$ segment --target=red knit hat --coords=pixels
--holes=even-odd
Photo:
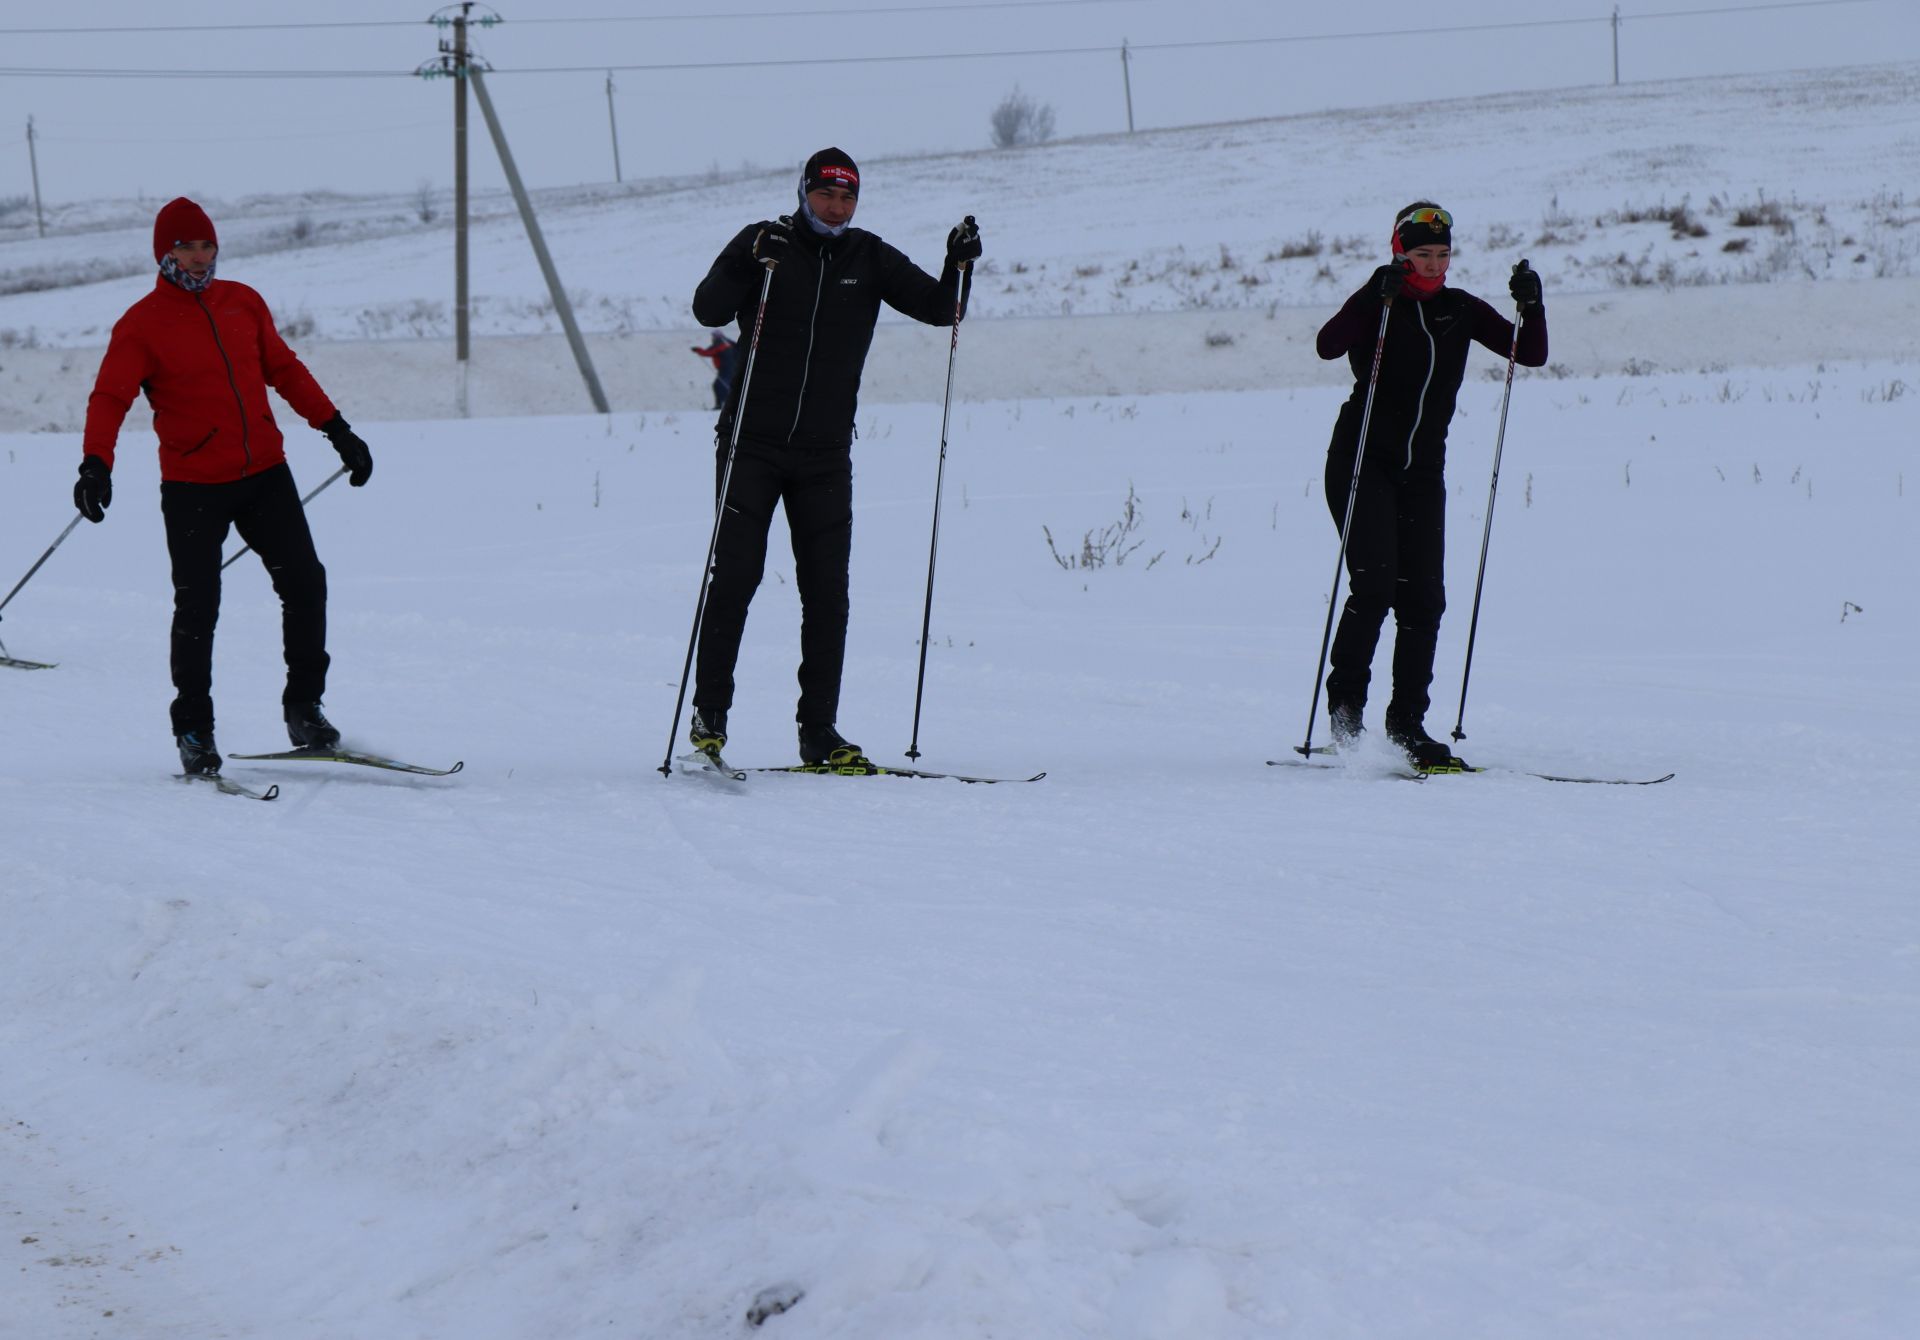
[[[155,261],[159,262],[176,246],[189,241],[209,241],[218,246],[218,239],[212,220],[198,204],[183,196],[172,200],[160,209],[155,222],[153,244]]]

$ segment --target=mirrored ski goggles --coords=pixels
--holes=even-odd
[[[1410,211],[1395,222],[1396,231],[1410,224],[1441,227],[1450,230],[1453,223],[1451,216],[1445,209],[1437,207],[1422,207]]]

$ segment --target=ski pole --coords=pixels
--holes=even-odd
[[[344,465],[299,500],[303,507],[328,486],[347,473],[347,469]],[[221,563],[222,571],[250,551],[252,546],[243,544],[242,548]]]
[[[1513,340],[1507,364],[1486,513],[1483,528],[1483,538],[1470,621],[1458,714],[1451,736],[1456,742],[1464,738],[1464,713],[1481,601],[1507,417],[1517,358],[1517,349],[1524,320],[1524,307],[1516,305]],[[1531,268],[1523,258],[1513,269],[1516,275]]]
[[[962,262],[956,276],[955,301],[940,439],[927,581],[911,742],[905,756],[916,761],[920,756],[917,746],[926,669],[945,462],[948,445],[948,431],[958,337],[970,265]]]
[[[2,610],[26,584],[74,529],[82,517],[77,512],[75,517],[66,526],[55,540],[14,586],[4,599],[0,599],[0,610]]]
[[[730,479],[734,464],[748,395],[776,262],[764,261],[765,273],[741,381],[740,395],[735,405],[733,426],[716,498],[714,522],[706,557],[665,756],[659,770],[665,778],[672,774],[672,751],[687,693],[697,644],[704,617]]]
[[[1312,752],[1312,734],[1321,688],[1321,679],[1326,663],[1338,603],[1338,595],[1356,502],[1370,421],[1383,355],[1392,298],[1384,299],[1356,449],[1347,501],[1342,523],[1339,550],[1313,688],[1305,741],[1296,751],[1309,758]]]

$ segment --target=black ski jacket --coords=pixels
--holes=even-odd
[[[1423,301],[1405,295],[1392,304],[1369,428],[1365,462],[1417,474],[1443,474],[1447,434],[1464,374],[1470,343],[1476,341],[1503,357],[1513,348],[1514,325],[1483,300],[1461,290],[1444,287]],[[1356,383],[1337,419],[1328,453],[1350,462],[1356,452],[1380,323],[1382,301],[1370,284],[1353,294],[1317,336],[1317,352],[1325,361],[1347,355]],[[1526,310],[1515,359],[1521,366],[1538,367],[1547,363],[1548,345],[1544,304]]]
[[[751,254],[761,224],[748,225],[727,244],[693,294],[693,314],[702,325],[716,328],[736,319],[741,333],[740,371],[717,425],[722,442],[730,439],[743,388],[749,395],[740,434],[763,443],[815,448],[848,448],[853,437],[859,387],[881,302],[929,325],[948,325],[955,319],[955,271],[949,265],[937,281],[876,235],[850,226],[838,238],[816,233],[803,219],[790,219],[793,257],[775,267],[757,352],[753,356],[750,388],[746,386],[746,359],[765,271]]]

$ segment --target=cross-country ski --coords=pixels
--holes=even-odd
[[[180,780],[188,782],[200,782],[211,786],[222,794],[264,801],[272,801],[279,796],[278,784],[272,784],[263,789],[256,789],[213,772],[177,774]]]
[[[382,756],[334,747],[296,749],[271,753],[243,754],[235,753],[227,755],[228,759],[261,762],[291,762],[342,763],[390,771],[429,776],[448,776],[462,771],[465,762],[456,762],[445,768],[400,761]]]

